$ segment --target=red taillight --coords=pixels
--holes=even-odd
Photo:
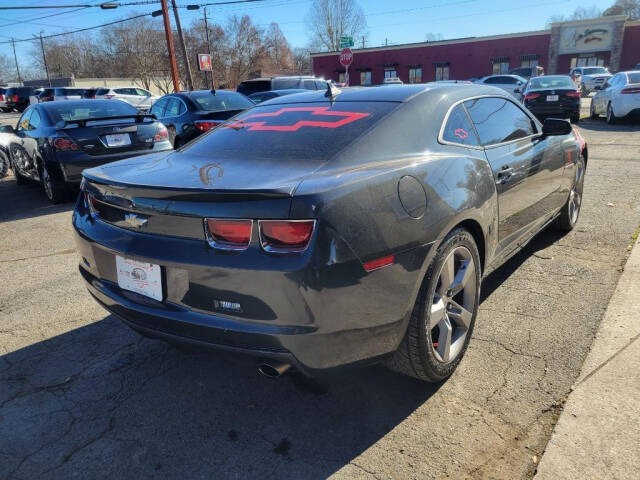
[[[168,131],[164,124],[160,123],[159,122],[157,131],[155,137],[155,141],[160,141],[167,140],[169,135],[168,136]]]
[[[529,93],[525,95],[524,99],[527,100],[532,100],[537,98],[540,97],[540,94],[536,93]]]
[[[197,129],[201,131],[207,131],[223,123],[222,121],[218,121],[208,120],[206,121],[195,121],[194,124]]]
[[[384,257],[383,257],[367,262],[363,264],[364,269],[368,272],[370,272],[389,265],[393,264],[395,258],[394,255],[389,255]]]
[[[640,87],[632,87],[630,88],[626,88],[621,91],[622,94],[639,94],[640,92]]]
[[[213,247],[232,250],[243,250],[248,247],[251,239],[252,225],[252,220],[207,219],[205,219],[205,225],[206,235],[209,242]]]
[[[93,195],[86,193],[85,194],[85,203],[88,207],[90,211],[90,212],[94,217],[98,217],[99,215],[99,202]]]
[[[19,101],[19,96],[17,95],[13,95],[13,101],[14,103],[18,103]]]
[[[4,95],[2,94],[0,94],[0,101],[4,101]]]
[[[68,138],[64,137],[58,137],[52,140],[52,144],[55,149],[59,151],[68,151],[72,150],[74,151],[79,149],[79,146],[74,142]]]
[[[570,91],[565,93],[566,96],[576,98],[580,98],[581,95],[579,91]]]
[[[315,224],[315,220],[259,220],[261,244],[266,251],[281,252],[303,251],[308,247]]]

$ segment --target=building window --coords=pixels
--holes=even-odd
[[[522,60],[521,62],[521,66],[522,68],[531,67],[537,67],[539,62],[538,59],[532,59],[530,60]]]
[[[409,68],[409,83],[422,83],[422,67],[417,67],[413,68]]]
[[[576,67],[595,66],[604,66],[605,60],[604,62],[604,57],[597,56],[593,55],[583,56],[573,57],[571,60],[571,69]]]
[[[494,60],[493,65],[492,75],[504,74],[508,74],[509,70],[509,62],[507,61],[495,62]]]
[[[449,80],[449,65],[445,65],[441,66],[436,66],[435,73],[435,79],[436,81],[445,80]]]
[[[360,74],[360,85],[364,85],[369,86],[367,85],[372,85],[372,76],[371,71],[361,71]]]
[[[397,72],[395,67],[385,67],[384,72],[384,78],[396,78],[398,77]]]

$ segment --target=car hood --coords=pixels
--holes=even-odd
[[[323,160],[288,161],[245,158],[219,159],[214,156],[203,156],[191,154],[187,151],[160,152],[124,160],[85,170],[82,174],[91,181],[125,187],[136,187],[171,190],[201,190],[225,193],[251,193],[269,196],[292,196],[299,183],[323,164]]]

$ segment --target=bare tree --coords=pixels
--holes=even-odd
[[[298,74],[307,75],[312,73],[312,68],[310,54],[311,53],[309,48],[303,48],[299,47],[293,49],[293,58],[294,68]]]
[[[630,20],[636,20],[640,19],[640,0],[617,0],[612,6],[605,10],[603,14],[606,16],[621,15],[628,15]]]
[[[293,60],[293,56],[290,45],[277,23],[272,22],[265,33],[263,41],[265,57],[265,67],[280,72],[289,71],[294,68]]]
[[[358,37],[366,30],[366,20],[362,9],[355,0],[314,0],[306,19],[310,33],[310,43],[313,48],[320,50],[337,51],[340,45],[340,37],[345,36]]]
[[[602,16],[602,10],[594,6],[586,8],[587,7],[577,7],[574,12],[566,16],[562,15],[554,15],[550,17],[546,22],[548,27],[551,23],[585,19],[596,18]]]
[[[8,55],[0,54],[0,82],[4,82],[11,81],[16,77],[16,72],[14,64]]]
[[[431,42],[440,41],[444,39],[444,37],[442,33],[435,33],[429,32],[425,34],[424,39],[425,42]]]
[[[235,87],[242,81],[255,72],[259,72],[264,52],[261,30],[253,25],[249,16],[245,15],[241,17],[235,16],[231,17],[226,29],[226,36],[230,39],[228,56],[229,58],[228,81],[228,86]]]

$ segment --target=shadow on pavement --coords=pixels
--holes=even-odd
[[[627,120],[615,125],[608,125],[603,116],[599,119],[583,119],[577,126],[583,130],[603,132],[635,132],[640,131],[640,122],[636,121],[634,122]]]
[[[384,437],[428,399],[438,388],[377,367],[349,370],[331,377],[324,394],[312,394],[289,375],[276,380],[260,377],[252,361],[216,353],[188,355],[161,342],[145,339],[127,328],[111,315],[100,321],[32,345],[0,357],[0,425],[0,478],[67,478],[80,471],[84,478],[196,478],[326,478]]]
[[[28,183],[24,185],[17,185],[12,175],[0,180],[0,222],[11,220],[23,219],[52,214],[72,210],[76,198],[71,201],[62,204],[56,205],[51,204],[43,192],[41,186],[37,183]]]

